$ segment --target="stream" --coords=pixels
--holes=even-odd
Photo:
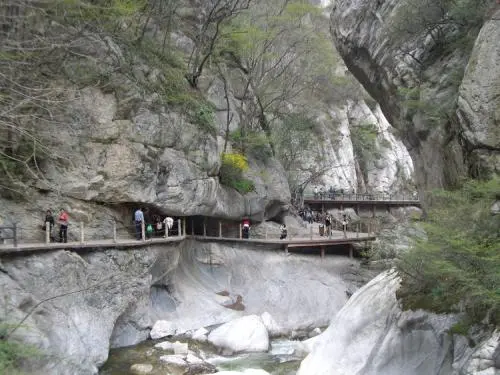
[[[242,353],[229,356],[218,355],[218,349],[210,344],[189,340],[181,340],[188,343],[190,352],[216,367],[218,371],[242,371],[246,369],[262,369],[273,375],[295,375],[304,356],[296,354],[296,341],[285,339],[272,340],[270,350],[265,353]],[[150,364],[154,367],[150,375],[180,375],[186,373],[186,369],[162,362],[159,357],[173,353],[153,347],[160,342],[169,341],[173,342],[177,340],[171,340],[149,340],[135,346],[111,349],[108,360],[100,370],[99,375],[136,375],[131,369],[132,364]],[[200,374],[204,372],[195,372]]]

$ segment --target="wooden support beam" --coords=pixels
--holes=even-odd
[[[117,222],[113,221],[113,242],[116,243],[117,243],[117,228],[116,223]]]
[[[45,243],[50,243],[50,222],[46,222],[45,229]]]
[[[145,241],[146,237],[145,226],[145,224],[143,220],[141,223],[141,235],[142,241]]]
[[[219,238],[222,238],[222,223],[223,222],[219,221]]]
[[[321,246],[320,248],[320,252],[321,258],[324,258],[325,256],[325,246]]]
[[[80,243],[84,244],[82,243],[86,242],[84,240],[84,223],[82,222],[80,222]]]
[[[352,243],[349,247],[349,258],[351,258],[352,260],[353,256],[353,246]]]
[[[285,255],[288,255],[288,244],[286,244],[285,247]]]

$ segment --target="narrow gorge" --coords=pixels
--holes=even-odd
[[[500,71],[500,7],[497,1],[480,0],[473,13],[468,11],[473,1],[342,0],[326,1],[278,0],[77,0],[4,0],[0,5],[0,370],[5,374],[103,375],[131,374],[320,375],[500,375],[498,246],[500,242]],[[174,217],[180,228],[169,242],[142,241],[122,247],[118,240],[135,242],[134,211],[144,208],[146,225],[158,217]],[[60,208],[69,213],[68,248],[46,246],[46,210],[56,215]],[[295,249],[263,241],[281,236],[285,224],[288,237],[283,241],[345,239],[346,243],[324,252],[324,247]],[[335,222],[333,234],[319,237],[327,219]],[[241,220],[250,221],[250,241],[242,239]],[[239,241],[205,239],[208,227],[209,236],[235,236]],[[365,233],[377,238],[373,241],[348,242]],[[23,244],[35,244],[36,251],[21,251]],[[51,235],[58,241],[58,217]],[[347,203],[328,207],[332,199]],[[448,296],[455,281],[457,296]],[[97,244],[79,249],[78,243]]]

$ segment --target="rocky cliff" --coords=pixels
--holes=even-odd
[[[464,176],[488,176],[498,172],[500,143],[498,109],[499,105],[498,86],[499,75],[497,62],[500,58],[497,40],[499,31],[498,23],[499,9],[489,2],[470,3],[469,11],[462,9],[435,8],[424,1],[411,2],[392,0],[371,1],[367,0],[338,0],[334,3],[331,19],[332,33],[338,49],[349,69],[381,106],[383,112],[391,124],[396,127],[412,157],[416,170],[416,178],[421,188],[451,186]],[[455,21],[453,12],[463,12],[465,22]]]
[[[475,347],[470,347],[464,337],[453,335],[447,331],[456,320],[450,316],[441,316],[420,311],[401,311],[395,295],[400,283],[396,273],[386,272],[381,274],[355,293],[341,311],[335,316],[327,330],[319,336],[306,342],[312,351],[302,363],[297,375],[376,375],[380,374],[393,375],[407,374],[412,375],[449,375],[498,374],[500,371],[495,364],[499,357],[495,350],[498,346],[498,332],[490,337],[482,338]]]
[[[189,241],[177,246],[151,246],[138,250],[119,250],[105,249],[80,255],[73,252],[59,251],[33,256],[2,259],[0,266],[0,297],[3,302],[0,311],[0,321],[8,324],[9,330],[18,325],[11,338],[20,339],[39,348],[39,358],[33,356],[31,372],[37,374],[96,374],[99,368],[107,359],[109,348],[135,344],[147,338],[153,324],[159,319],[168,320],[176,326],[178,334],[226,322],[241,316],[269,312],[278,325],[281,333],[288,333],[296,329],[311,329],[328,324],[332,312],[340,310],[347,298],[345,291],[356,287],[363,278],[358,265],[346,257],[321,259],[317,257],[295,255],[286,257],[284,253],[256,251],[245,247],[233,247],[199,243]],[[243,311],[237,311],[223,306],[229,298],[242,295]],[[220,296],[225,290],[231,297]]]
[[[220,182],[221,154],[225,152],[241,152],[233,138],[244,126],[254,129],[260,118],[253,107],[257,99],[254,92],[242,93],[242,72],[228,63],[218,70],[213,64],[206,67],[196,88],[190,87],[183,74],[197,42],[191,34],[195,5],[186,1],[186,7],[173,12],[178,23],[176,31],[163,30],[158,20],[145,24],[142,43],[129,36],[127,25],[118,25],[118,31],[102,30],[100,16],[91,15],[87,27],[76,23],[81,15],[73,15],[77,21],[52,15],[44,22],[21,6],[13,4],[3,14],[15,11],[27,19],[20,25],[5,15],[5,49],[33,33],[51,53],[49,58],[25,62],[28,68],[20,67],[12,74],[11,81],[25,84],[23,93],[12,90],[6,81],[6,95],[12,103],[13,115],[0,124],[0,136],[8,141],[0,150],[0,166],[6,175],[0,186],[0,223],[18,222],[22,241],[42,240],[41,222],[46,209],[57,211],[61,207],[68,211],[72,225],[84,223],[88,240],[110,235],[114,221],[121,232],[131,225],[131,213],[135,207],[144,206],[160,214],[187,216],[198,215],[236,220],[248,215],[253,221],[280,220],[290,205],[290,186],[296,176],[310,188],[312,183],[361,192],[413,190],[413,168],[409,155],[377,105],[368,106],[365,101],[366,96],[352,79],[345,79],[341,62],[327,70],[339,70],[340,81],[322,94],[297,100],[279,111],[294,112],[295,108],[306,108],[306,116],[314,120],[309,149],[291,151],[301,154],[292,168],[285,168],[279,154],[270,155],[269,143],[275,135],[265,136],[263,131],[252,130],[252,140],[258,147],[246,153],[249,167],[244,176],[254,184],[251,191],[241,192]],[[31,84],[38,81],[48,99],[50,110],[33,99],[24,102],[18,95],[30,96],[38,89]],[[353,145],[357,134],[369,134],[369,140],[356,149]],[[277,91],[286,90],[273,80]],[[371,149],[371,154],[362,155],[360,150]],[[285,142],[288,152],[295,147]],[[75,238],[76,232],[70,228],[70,237]]]

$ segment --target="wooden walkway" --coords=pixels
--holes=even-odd
[[[278,246],[282,248],[287,252],[289,248],[309,248],[313,247],[320,248],[323,257],[325,247],[329,247],[341,245],[348,245],[357,242],[364,242],[376,240],[376,236],[366,233],[346,232],[345,237],[343,233],[336,233],[331,237],[296,237],[284,240],[272,239],[248,238],[250,239],[238,238],[215,237],[199,235],[186,235],[156,238],[145,240],[137,240],[133,239],[117,240],[110,239],[106,240],[93,240],[81,242],[55,243],[18,243],[16,247],[12,244],[6,244],[0,245],[0,255],[11,256],[46,252],[56,250],[83,251],[94,251],[108,249],[123,249],[147,247],[151,245],[159,245],[180,242],[186,239],[193,239],[199,241],[246,244]]]
[[[383,206],[414,206],[421,207],[420,199],[403,195],[366,194],[338,194],[333,196],[333,198],[326,192],[322,197],[311,195],[305,195],[303,200],[304,204],[322,205],[338,205],[336,206],[345,205],[354,206],[358,205]]]

